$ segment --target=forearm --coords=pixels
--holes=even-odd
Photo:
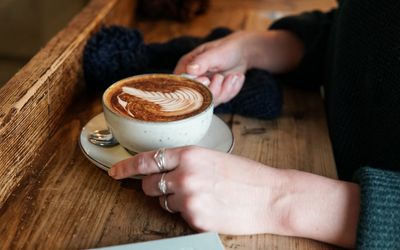
[[[297,37],[296,35],[288,31],[280,30],[272,31],[254,32],[250,34],[251,38],[251,42],[245,45],[246,47],[246,55],[248,62],[248,68],[255,68],[267,70],[273,73],[283,73],[288,72],[296,68],[302,59],[304,52],[304,47],[301,41]]]
[[[347,182],[339,181],[308,173],[292,170],[287,171],[289,182],[288,193],[286,197],[289,208],[286,229],[289,235],[313,239],[345,247],[351,248],[355,246],[358,218],[360,203],[360,193],[358,185]]]

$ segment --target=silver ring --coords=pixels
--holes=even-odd
[[[166,195],[167,193],[167,186],[166,182],[164,178],[166,174],[167,173],[163,173],[159,182],[158,183],[158,187],[160,191],[163,195]]]
[[[161,149],[157,150],[153,157],[155,161],[158,168],[159,168],[160,172],[164,172],[165,170],[165,148],[159,148]]]
[[[165,210],[169,212],[170,213],[175,213],[175,211],[173,211],[173,210],[169,208],[167,200],[167,195],[164,195],[164,206]]]

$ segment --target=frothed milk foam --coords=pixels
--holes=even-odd
[[[212,98],[210,93],[206,87],[191,80],[182,77],[158,74],[145,76],[138,78],[129,79],[113,86],[107,93],[106,98],[106,105],[111,108],[116,112],[122,115],[141,120],[148,121],[173,121],[183,119],[200,113],[209,107]]]

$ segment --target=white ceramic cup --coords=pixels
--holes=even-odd
[[[118,81],[109,87],[103,94],[103,108],[105,117],[107,124],[113,135],[124,148],[132,152],[141,152],[160,149],[164,147],[166,148],[190,145],[194,145],[200,141],[206,134],[211,124],[213,113],[213,102],[204,110],[200,113],[186,118],[174,121],[145,121],[129,117],[121,114],[114,110],[106,98],[111,90],[124,82],[143,77],[148,77],[152,75],[138,75]],[[184,78],[183,76],[160,74],[151,74],[155,76],[159,75],[177,79]],[[212,95],[207,88],[205,88],[209,93],[212,99]],[[201,85],[201,83],[191,80],[194,82]]]

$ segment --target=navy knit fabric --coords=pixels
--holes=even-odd
[[[104,27],[90,39],[85,46],[83,60],[84,74],[86,82],[91,89],[97,89],[103,91],[114,82],[126,77],[140,74],[153,73],[172,73],[178,61],[182,56],[201,44],[210,41],[223,37],[231,33],[231,30],[224,28],[217,28],[210,32],[210,34],[203,38],[188,36],[181,36],[164,43],[158,43],[144,44],[142,36],[138,30],[115,26]],[[246,116],[263,119],[272,119],[277,117],[281,113],[282,103],[282,97],[281,90],[272,75],[266,71],[258,70],[252,70],[246,73],[246,78],[244,86],[238,95],[229,102],[218,106],[215,110],[216,113],[234,113]]]
[[[360,222],[358,227],[357,244],[358,249],[369,249],[373,250],[390,249],[400,249],[400,172],[379,170],[371,167],[365,167],[356,172],[355,179],[361,186],[361,205]]]
[[[86,82],[91,89],[99,89],[104,90],[114,82],[123,78],[141,73],[146,69],[149,62],[147,55],[147,47],[144,45],[141,33],[136,30],[119,27],[112,27],[110,28],[103,28],[90,39],[85,46],[83,60],[84,74]]]

